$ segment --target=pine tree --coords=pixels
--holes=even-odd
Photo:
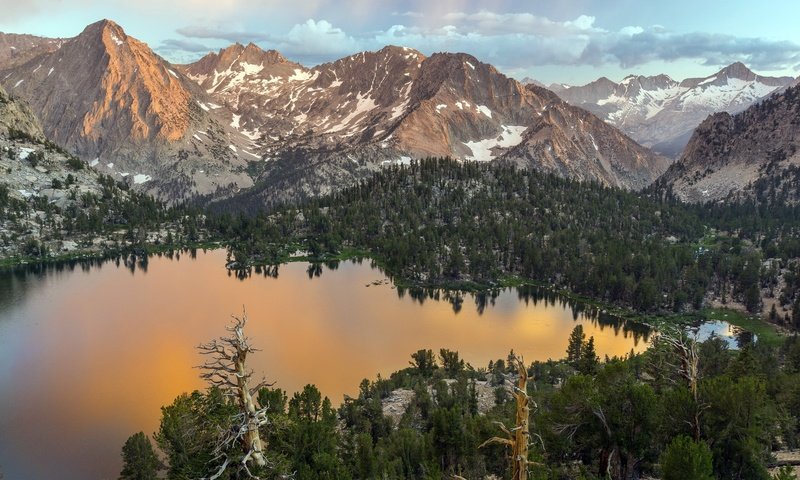
[[[599,358],[596,353],[594,342],[594,338],[590,337],[588,341],[583,344],[581,348],[581,355],[577,369],[581,374],[591,374],[595,373],[599,362]]]
[[[120,480],[155,480],[162,465],[155,452],[149,439],[142,431],[129,437],[122,448],[123,466],[120,476]]]
[[[576,369],[582,357],[582,351],[585,340],[585,336],[582,325],[577,325],[570,334],[569,341],[566,353],[567,353],[567,362],[571,364]]]

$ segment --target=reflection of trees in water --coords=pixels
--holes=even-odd
[[[146,274],[152,256],[179,261],[182,255],[188,255],[194,260],[197,255],[197,250],[188,248],[149,254],[139,252],[111,255],[95,258],[85,258],[65,260],[52,263],[27,264],[10,267],[0,270],[0,308],[6,308],[20,302],[30,291],[35,289],[46,278],[58,280],[62,276],[71,274],[76,271],[87,273],[94,269],[99,269],[107,264],[111,264],[118,268],[125,268],[132,274],[140,273]]]
[[[134,275],[137,271],[147,274],[149,255],[132,253],[101,259],[79,259],[50,264],[15,267],[0,273],[0,306],[6,306],[18,302],[27,289],[37,284],[39,280],[47,276],[68,274],[79,268],[86,273],[111,261],[117,267],[125,267]],[[613,328],[615,335],[632,336],[636,345],[641,339],[648,341],[650,329],[645,325],[629,321],[590,305],[567,298],[549,289],[532,286],[516,287],[517,298],[527,305],[569,308],[575,321],[582,317],[599,329]],[[422,306],[427,300],[448,302],[457,315],[462,309],[467,295],[473,299],[477,312],[480,316],[490,307],[494,307],[500,294],[509,289],[493,289],[477,292],[469,292],[450,289],[396,286],[398,297],[402,299],[407,295]],[[228,276],[244,281],[254,275],[278,279],[280,265],[255,266],[241,267],[230,263],[227,267]],[[336,272],[342,263],[336,259],[321,263],[309,263],[306,272],[310,279],[321,277],[326,269]],[[182,255],[188,255],[192,260],[197,258],[197,249],[185,249],[155,253],[156,257],[179,261]],[[743,345],[753,340],[750,332],[740,331],[735,338]],[[380,271],[394,284],[394,279],[380,268],[373,259],[369,261],[370,268]],[[355,265],[363,264],[364,258],[347,260]]]
[[[536,306],[541,304],[547,307],[566,309],[571,311],[573,320],[576,321],[582,317],[598,329],[612,328],[615,334],[633,338],[635,346],[642,340],[647,341],[651,330],[648,326],[640,323],[628,321],[621,317],[610,314],[601,309],[563,296],[551,290],[533,286],[516,287],[517,298],[526,305]],[[485,312],[486,308],[495,306],[496,300],[501,293],[510,289],[493,289],[477,292],[467,292],[455,290],[415,287],[397,287],[398,297],[402,299],[407,295],[422,306],[428,300],[449,302],[452,306],[455,313],[459,313],[463,307],[464,299],[467,295],[473,298],[477,312],[480,316]]]

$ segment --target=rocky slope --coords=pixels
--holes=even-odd
[[[0,69],[7,69],[26,62],[35,57],[45,53],[49,53],[58,50],[65,40],[61,39],[55,39],[39,37],[33,35],[4,33],[0,32]]]
[[[738,114],[719,113],[709,117],[696,129],[681,158],[657,181],[656,188],[663,192],[671,192],[683,201],[696,202],[751,199],[767,202],[797,202],[800,198],[800,86],[794,86],[752,106]]]
[[[290,62],[277,53],[260,51],[253,45],[236,45],[180,68],[218,102],[232,109],[230,121],[261,145],[261,153],[269,160],[262,165],[258,190],[248,193],[267,202],[328,192],[362,178],[384,165],[430,156],[446,156],[475,161],[509,160],[531,167],[625,188],[642,189],[666,169],[667,161],[642,148],[589,113],[566,104],[546,90],[535,86],[526,87],[467,54],[436,54],[428,58],[413,49],[389,46],[375,52],[364,52],[309,69]]]
[[[0,86],[0,180],[0,260],[14,256],[37,257],[69,254],[78,250],[90,250],[94,247],[99,248],[107,241],[114,243],[112,238],[99,238],[96,233],[78,234],[71,229],[77,215],[88,217],[100,209],[100,197],[108,201],[123,202],[129,198],[128,193],[117,186],[113,180],[89,168],[80,160],[68,154],[44,138],[39,122],[25,103],[10,97]]]
[[[557,94],[571,104],[585,108],[620,129],[641,144],[669,156],[678,157],[694,129],[709,115],[718,112],[735,113],[793,83],[794,79],[790,77],[763,77],[754,73],[741,63],[734,63],[711,76],[704,78],[691,78],[678,82],[666,75],[650,76],[629,76],[617,84],[604,77],[589,84],[578,87],[563,86],[555,88]]]
[[[38,56],[0,73],[0,79],[10,93],[26,100],[41,120],[47,136],[70,151],[88,160],[96,167],[168,199],[184,198],[193,193],[210,193],[227,185],[249,186],[251,181],[244,171],[248,162],[258,158],[245,152],[251,141],[222,121],[214,111],[217,107],[190,81],[154,53],[143,43],[129,36],[117,25],[108,20],[89,25],[79,36],[64,42],[60,49]]]

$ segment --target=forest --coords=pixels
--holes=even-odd
[[[226,203],[212,208],[215,213],[207,221],[209,228],[228,244],[231,265],[243,271],[254,265],[272,265],[284,262],[299,251],[303,260],[322,261],[356,255],[373,257],[401,286],[482,289],[527,282],[558,288],[587,298],[639,312],[662,313],[693,311],[712,300],[760,314],[766,299],[777,298],[773,321],[786,325],[800,325],[800,235],[800,208],[796,204],[767,201],[776,197],[710,205],[686,205],[654,190],[639,194],[501,164],[462,163],[446,159],[430,159],[387,168],[357,185],[325,197],[267,211],[243,213],[240,205]]]

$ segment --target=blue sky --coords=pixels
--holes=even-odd
[[[796,0],[774,0],[766,3],[749,0],[506,0],[484,1],[456,0],[297,0],[290,2],[279,0],[0,0],[0,31],[63,37],[75,36],[88,24],[105,17],[118,22],[128,34],[147,42],[156,52],[176,63],[187,62],[236,41],[243,43],[251,41],[266,49],[275,48],[289,58],[310,66],[364,50],[376,50],[389,43],[416,48],[427,54],[439,51],[465,51],[517,78],[528,76],[544,81],[582,84],[604,75],[616,81],[628,74],[666,73],[677,79],[706,76],[735,61],[742,61],[760,74],[800,76],[800,3]]]

